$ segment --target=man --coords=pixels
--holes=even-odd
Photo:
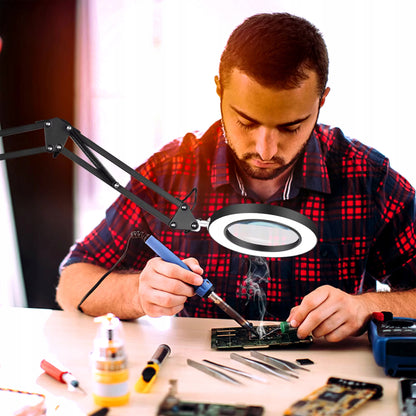
[[[376,151],[345,137],[340,130],[317,124],[319,112],[327,97],[328,59],[325,43],[317,29],[306,20],[286,14],[260,14],[247,19],[232,34],[222,55],[216,85],[220,99],[222,119],[200,137],[192,134],[171,143],[138,168],[139,172],[179,199],[185,199],[194,187],[199,192],[192,211],[196,218],[208,219],[218,208],[237,203],[264,203],[291,208],[309,217],[318,226],[318,244],[312,251],[294,258],[274,259],[253,258],[229,251],[215,243],[205,231],[186,234],[172,231],[122,196],[108,209],[105,219],[85,239],[74,246],[62,265],[57,300],[64,309],[75,308],[93,285],[117,262],[124,251],[126,255],[116,271],[111,273],[81,305],[85,313],[96,316],[110,311],[125,319],[178,314],[182,316],[224,317],[215,305],[196,296],[190,285],[201,285],[203,275],[212,281],[218,294],[247,319],[288,319],[302,338],[311,333],[335,342],[363,330],[373,311],[388,310],[397,315],[416,318],[416,283],[415,192],[408,182],[391,169],[387,159]],[[192,271],[188,271],[159,259],[139,240],[128,241],[133,229],[153,234],[185,261]],[[175,209],[135,180],[127,185],[136,194],[170,217]],[[375,293],[375,280],[386,282],[393,288],[392,293]]]

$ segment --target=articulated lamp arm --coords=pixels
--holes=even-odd
[[[12,159],[42,153],[51,153],[54,158],[61,154],[86,170],[129,199],[141,208],[175,230],[194,231],[200,231],[200,221],[194,217],[188,205],[184,202],[174,197],[154,183],[143,176],[115,157],[83,135],[66,121],[59,118],[54,118],[47,120],[39,121],[32,124],[0,130],[0,137],[4,137],[44,129],[45,141],[44,146],[0,154],[0,160]],[[175,214],[171,219],[149,204],[132,193],[120,184],[108,171],[96,156],[95,152],[130,175],[135,179],[177,207]],[[72,140],[84,155],[88,158],[89,162],[83,159],[65,147],[68,137]]]

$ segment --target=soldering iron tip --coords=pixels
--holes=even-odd
[[[248,322],[246,328],[257,338],[259,338],[259,335],[255,328],[254,328],[253,324],[249,323]]]

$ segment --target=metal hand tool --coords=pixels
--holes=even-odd
[[[251,354],[252,355],[263,360],[272,364],[273,363],[280,364],[287,367],[288,369],[293,370],[298,370],[298,369],[310,372],[310,370],[294,363],[289,361],[280,359],[270,356],[261,353],[257,351],[252,351]]]
[[[251,351],[252,352],[250,354],[254,357],[259,359],[275,367],[291,373],[295,374],[294,368],[287,363],[289,362],[283,361],[281,360],[271,356],[261,353],[257,351]]]
[[[187,359],[187,364],[201,371],[222,381],[228,382],[234,384],[244,384],[239,381],[235,379],[220,371],[214,369],[210,367],[190,359]]]
[[[272,374],[276,376],[284,379],[288,381],[291,379],[288,377],[293,377],[293,375],[285,372],[285,371],[276,368],[269,365],[247,357],[245,357],[235,353],[231,353],[229,357],[244,364],[263,372]]]
[[[244,377],[258,381],[265,383],[267,383],[267,379],[258,376],[247,373],[241,370],[240,370],[227,366],[208,360],[204,359],[203,361],[216,366]]]

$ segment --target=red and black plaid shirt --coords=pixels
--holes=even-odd
[[[136,229],[152,233],[181,258],[196,257],[204,270],[204,274],[214,285],[216,292],[247,319],[277,319],[286,319],[291,307],[299,303],[305,295],[321,285],[328,284],[352,294],[375,289],[375,279],[388,282],[395,288],[416,288],[415,191],[406,180],[390,168],[388,160],[375,150],[344,136],[341,130],[317,124],[307,144],[304,155],[295,166],[293,173],[283,190],[279,190],[267,203],[291,208],[307,216],[318,225],[318,244],[312,251],[296,257],[279,259],[257,258],[238,254],[220,246],[211,239],[206,229],[196,233],[175,232],[121,195],[107,211],[106,217],[86,238],[72,247],[62,266],[77,262],[87,262],[110,268],[124,251],[131,232]],[[260,202],[242,192],[238,184],[232,159],[224,140],[219,121],[200,137],[191,133],[167,145],[136,170],[179,199],[184,199],[193,188],[197,188],[197,199],[192,211],[195,217],[206,220],[216,211],[230,204]],[[127,256],[119,267],[140,271],[154,254],[140,239],[132,240]],[[210,301],[195,296],[187,301],[181,316],[224,317],[223,313]],[[169,217],[173,216],[176,208],[135,180],[128,184],[128,188]]]

